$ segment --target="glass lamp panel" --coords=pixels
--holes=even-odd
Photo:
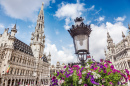
[[[86,35],[78,35],[74,37],[75,49],[77,53],[79,50],[88,50],[88,36]]]

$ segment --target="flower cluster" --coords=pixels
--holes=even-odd
[[[85,67],[80,66],[76,65],[71,66],[73,67],[69,66],[64,66],[64,70],[60,70],[59,72],[55,73],[53,78],[52,79],[52,85],[49,86],[91,86],[95,85],[102,86],[118,86],[118,85],[122,86],[126,85],[128,79],[127,75],[129,75],[129,71],[127,69],[123,70],[120,71],[115,69],[111,62],[109,61],[100,60],[100,62],[97,62],[93,59],[88,61]]]

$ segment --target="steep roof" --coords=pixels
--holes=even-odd
[[[30,55],[33,56],[33,53],[31,47],[23,42],[16,38],[15,37],[14,45],[14,49],[17,50],[18,50],[25,53]]]

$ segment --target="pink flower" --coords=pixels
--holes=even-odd
[[[97,67],[92,70],[97,70],[99,68]]]
[[[104,73],[106,73],[106,70],[104,70]]]
[[[108,82],[112,85],[114,84],[112,82]]]
[[[66,68],[66,65],[63,67]]]
[[[86,84],[84,84],[84,86],[89,86]]]
[[[113,70],[114,68],[114,66],[112,64],[110,68]]]
[[[101,70],[100,68],[98,72],[102,71]]]
[[[107,69],[107,64],[105,64],[104,65]]]
[[[107,74],[110,75],[108,74],[113,73],[111,71]]]
[[[128,75],[129,75],[129,72],[126,68],[125,70]]]

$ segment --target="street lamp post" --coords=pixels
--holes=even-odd
[[[92,30],[91,31],[90,25],[85,25],[83,22],[84,19],[82,17],[78,18],[78,17],[73,21],[75,21],[75,25],[72,25],[72,28],[69,30],[68,31],[73,39],[73,41],[75,49],[75,53],[80,61],[81,65],[84,66],[85,66],[85,61],[87,60],[87,56],[89,53],[89,36]]]

